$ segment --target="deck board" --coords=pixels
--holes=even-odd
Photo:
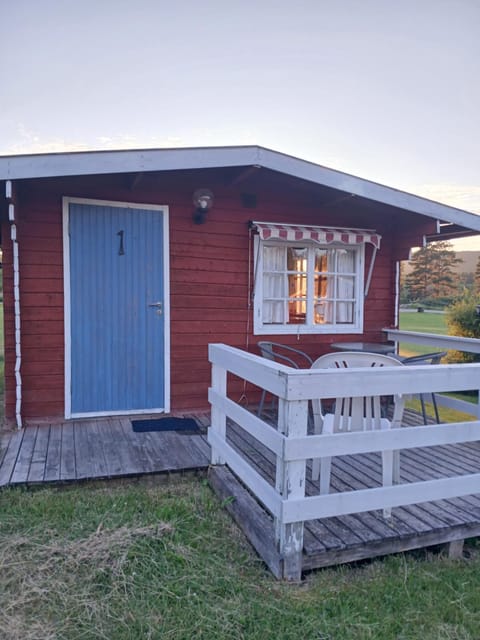
[[[10,480],[10,484],[24,483],[27,481],[36,441],[36,437],[38,432],[38,427],[32,427],[32,428],[25,430],[25,432],[19,452],[12,473]]]
[[[7,451],[10,440],[10,434],[8,433],[1,433],[0,436],[0,468],[1,466]]]
[[[75,458],[76,454],[75,449],[75,425],[73,424],[65,424],[62,429],[61,440],[61,449],[62,455],[60,469],[60,480],[69,480],[76,477],[76,462]]]
[[[55,482],[60,480],[61,459],[62,449],[62,425],[56,423],[55,425],[40,427],[44,429],[49,429],[49,439],[47,455],[45,464],[44,481],[47,482]]]
[[[38,430],[29,470],[27,480],[29,482],[42,482],[44,477],[46,459],[47,455],[50,431],[50,428]]]
[[[126,458],[124,454],[124,447],[119,445],[119,431],[115,426],[112,420],[108,419],[99,427],[102,438],[101,443],[103,454],[107,464],[107,470],[108,476],[112,477],[121,474],[126,467]]]
[[[0,468],[0,486],[5,485],[10,483],[11,478],[20,450],[24,435],[24,430],[13,432],[9,438],[8,445],[4,439],[4,447],[6,444],[6,450]]]

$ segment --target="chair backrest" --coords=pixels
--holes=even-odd
[[[261,341],[257,343],[257,345],[263,358],[285,364],[297,369],[302,368],[310,368],[313,362],[312,358],[302,351],[282,344],[268,341]]]
[[[439,364],[442,358],[448,354],[444,351],[442,352],[436,352],[408,357],[402,359],[402,364],[406,365],[419,364],[425,363],[434,365]]]
[[[334,399],[334,410],[329,414],[334,416],[333,423],[333,432],[354,431],[381,429],[382,407],[380,396],[357,396],[355,397],[343,397]],[[312,369],[338,369],[364,367],[368,368],[390,366],[403,366],[402,362],[392,357],[380,354],[361,352],[341,352],[337,353],[330,353],[320,357],[312,364]],[[322,400],[312,400],[315,429],[316,433],[321,432],[325,416],[323,412]],[[393,424],[399,425],[402,418],[404,401],[394,395],[394,409]]]

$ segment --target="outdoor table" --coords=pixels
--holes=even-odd
[[[395,354],[395,344],[383,343],[361,342],[337,342],[330,345],[333,349],[341,351],[367,352],[381,354]]]

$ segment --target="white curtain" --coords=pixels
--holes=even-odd
[[[339,323],[353,323],[354,319],[353,311],[354,307],[353,301],[355,297],[355,278],[353,274],[355,273],[355,253],[352,251],[337,249],[337,289],[336,296],[337,300],[336,309],[336,321]],[[346,299],[352,300],[347,303]]]
[[[263,322],[267,324],[281,324],[285,322],[287,290],[286,263],[285,265],[286,252],[284,247],[272,247],[266,246],[263,250]]]

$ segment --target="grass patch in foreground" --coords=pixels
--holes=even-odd
[[[469,560],[453,561],[423,553],[395,556],[365,564],[315,571],[300,585],[278,584],[259,561],[204,482],[193,479],[183,479],[176,484],[116,486],[85,485],[67,490],[44,489],[33,491],[11,489],[0,492],[0,637],[11,640],[81,639],[231,639],[292,640],[300,638],[323,640],[377,639],[474,640],[480,628],[480,550],[472,546]]]

